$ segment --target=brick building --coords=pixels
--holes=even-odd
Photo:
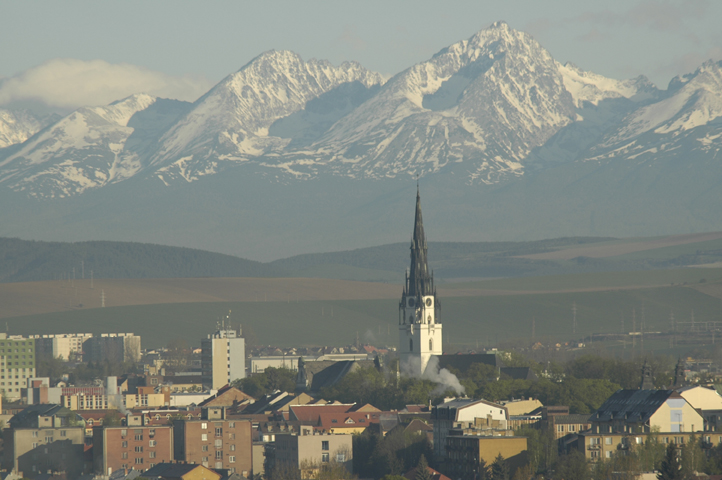
[[[101,426],[93,428],[93,468],[96,474],[108,475],[120,469],[133,469],[143,471],[153,467],[157,464],[173,461],[173,437],[171,425],[147,425],[143,416],[129,415],[126,418],[126,425],[120,426]]]
[[[250,421],[227,419],[225,407],[209,407],[202,410],[201,419],[192,419],[174,420],[173,424],[174,434],[174,458],[178,461],[200,464],[206,467],[218,469],[227,469],[232,473],[236,473],[248,478],[253,472],[251,425]]]

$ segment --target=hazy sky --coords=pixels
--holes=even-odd
[[[104,103],[140,91],[192,101],[226,75],[236,70],[266,49],[291,49],[306,58],[323,58],[335,64],[354,59],[370,69],[391,75],[427,58],[449,44],[468,37],[497,20],[506,20],[511,27],[531,33],[559,62],[572,61],[581,67],[614,78],[627,78],[644,74],[663,89],[674,75],[690,72],[707,59],[722,60],[722,2],[709,0],[667,1],[508,0],[504,1],[460,0],[432,1],[357,0],[305,1],[136,1],[109,2],[69,1],[0,2],[0,78],[0,106],[32,98],[66,109],[83,104]]]

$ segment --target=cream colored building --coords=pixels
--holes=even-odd
[[[222,328],[201,341],[202,357],[202,382],[204,386],[214,389],[219,389],[237,379],[246,378],[245,365],[245,339],[241,337],[240,327],[237,331],[230,328]]]
[[[333,434],[319,434],[310,426],[302,426],[299,434],[276,434],[273,462],[279,467],[296,468],[301,469],[302,478],[310,478],[314,472],[326,465],[333,463],[342,465],[350,472],[352,471],[353,453],[353,435]]]
[[[161,393],[155,393],[151,394],[132,394],[110,395],[86,395],[78,394],[61,396],[61,405],[71,410],[94,410],[117,409],[128,409],[148,407],[161,407],[165,406],[165,395]]]
[[[35,340],[36,347],[38,354],[44,356],[69,360],[71,356],[77,355],[78,356],[82,355],[84,342],[93,337],[91,333],[81,333],[79,334],[55,334],[33,335],[29,336]]]

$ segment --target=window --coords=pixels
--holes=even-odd
[[[209,446],[207,445],[202,445],[202,451],[206,452],[209,451]]]
[[[229,422],[228,427],[231,428],[235,428],[235,422]]]
[[[218,459],[222,459],[223,457],[223,451],[219,450],[215,452],[215,458]]]
[[[217,439],[216,441],[215,439],[215,448],[222,448],[222,443],[223,443],[221,439]]]
[[[605,454],[606,458],[611,458],[612,454],[612,452],[610,451],[606,451]]]
[[[346,461],[346,457],[345,453],[338,453],[336,456],[336,461],[340,463],[344,462]]]
[[[229,456],[229,463],[235,463],[235,456]]]
[[[235,446],[235,444],[231,444],[229,447],[229,448],[231,451],[235,451],[236,444]]]
[[[150,440],[149,443],[149,447],[151,447],[151,448],[156,446],[156,440]]]
[[[156,458],[156,452],[154,451],[150,451],[149,454],[149,458]]]
[[[139,452],[137,453],[143,452],[143,446],[135,446],[135,452]]]
[[[135,458],[135,464],[143,464],[143,458]]]
[[[590,445],[599,445],[600,443],[600,438],[596,437],[592,437],[594,438],[590,438]]]
[[[34,449],[38,447],[39,445],[39,443],[35,442],[33,443],[32,444],[32,448]]]
[[[322,453],[322,462],[327,463],[329,462],[329,453]]]
[[[431,339],[429,339],[429,350],[432,351],[433,351],[433,340]],[[431,316],[429,316],[429,320],[428,318],[429,324],[431,321]]]
[[[557,425],[557,431],[560,432],[564,432],[564,425]]]
[[[155,429],[149,429],[148,433],[150,438],[153,438],[155,435]]]
[[[599,452],[597,451],[591,451],[590,454],[591,458],[598,458],[599,456]]]
[[[322,450],[327,451],[329,450],[329,441],[322,441]]]
[[[201,424],[201,428],[203,429],[207,429],[208,427],[206,422],[202,422]]]
[[[143,435],[141,434],[136,434],[135,437],[134,437],[136,441],[142,441],[143,439]]]
[[[127,459],[128,457],[128,453],[129,452],[125,451],[123,452],[122,453],[122,459]]]
[[[222,428],[218,427],[216,428],[215,429],[215,436],[217,437],[221,437],[222,435]]]
[[[128,443],[127,441],[123,441],[122,444],[122,448],[126,448],[128,447]]]
[[[231,433],[230,435],[229,433],[229,439],[234,440],[235,440],[236,436],[235,437],[235,433]]]
[[[635,437],[635,443],[638,444],[638,445],[643,443],[643,441],[642,437]]]
[[[605,444],[608,445],[612,445],[612,439],[613,441],[612,437],[609,437],[605,438]]]
[[[206,463],[208,462],[208,458],[209,457],[205,456],[203,457],[202,458],[202,462]]]
[[[208,438],[207,434],[202,434],[201,436],[201,440],[203,441],[207,441],[208,439]]]
[[[53,437],[51,436],[46,436],[45,438],[45,442],[48,443],[52,443],[53,441]]]
[[[38,433],[37,431],[33,431],[32,433],[32,437],[38,437]]]
[[[121,432],[121,436],[123,437],[127,436],[127,429],[122,429]]]

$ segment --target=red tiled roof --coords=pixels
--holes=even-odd
[[[325,430],[333,428],[335,429],[344,428],[358,428],[367,427],[368,425],[375,424],[380,422],[380,413],[345,412],[341,413],[327,413],[319,415],[317,426]]]

